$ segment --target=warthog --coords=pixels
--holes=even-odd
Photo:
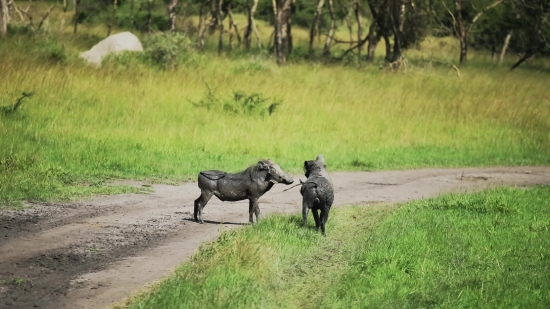
[[[260,197],[271,189],[275,183],[293,184],[292,176],[288,175],[281,169],[279,165],[270,160],[261,160],[255,165],[249,167],[244,171],[234,174],[216,170],[203,171],[198,174],[198,185],[201,190],[201,195],[194,203],[194,217],[197,222],[204,223],[202,216],[202,212],[204,208],[213,195],[222,201],[237,201],[249,199],[249,222],[253,224],[253,214],[255,213],[257,222],[260,216],[260,209],[258,205],[258,201]]]
[[[305,161],[304,164],[305,175],[307,179],[302,185],[300,192],[303,197],[303,208],[302,213],[304,226],[307,226],[307,218],[309,209],[312,209],[313,215],[316,225],[317,231],[320,226],[323,236],[325,236],[325,223],[327,222],[330,209],[334,200],[334,191],[332,182],[326,170],[323,155],[319,154],[314,162],[314,160]],[[320,209],[320,217],[318,212]]]

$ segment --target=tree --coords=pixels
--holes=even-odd
[[[274,34],[275,50],[277,62],[280,65],[285,63],[288,55],[291,49],[292,39],[291,35],[290,26],[291,10],[292,0],[274,0],[275,4],[274,10],[275,12]]]
[[[258,6],[258,0],[254,0],[254,3],[252,7],[250,5],[250,0],[246,0],[247,20],[247,24],[244,35],[245,46],[249,51],[251,48],[251,41],[252,43],[251,33],[254,32],[256,36],[258,44],[258,47],[261,48],[261,39],[254,20],[254,15]]]
[[[328,0],[329,5],[330,25],[329,32],[327,36],[324,48],[323,55],[327,56],[328,55],[330,54],[330,49],[334,33],[335,27],[335,17],[333,5],[333,1],[332,0]]]
[[[176,19],[177,13],[176,11],[178,3],[178,0],[165,0],[166,8],[167,6],[167,11],[170,22],[170,31],[175,31],[176,29]]]
[[[509,70],[513,70],[535,54],[547,52],[550,48],[550,2],[547,0],[510,0],[512,9],[518,14],[518,29],[515,30],[519,33],[515,37],[519,39],[524,54],[520,58]]]
[[[107,36],[110,36],[113,25],[114,20],[116,16],[117,4],[117,0],[113,0],[113,4],[112,9],[110,16],[108,27],[108,31]]]
[[[8,14],[7,0],[0,0],[0,37],[5,37],[7,33],[7,29],[8,19],[9,15]]]
[[[319,25],[324,4],[324,0],[319,0],[315,13],[313,21],[311,24],[310,30],[309,41],[309,53],[313,53],[313,47],[315,36],[319,36]]]
[[[456,21],[458,28],[456,31],[460,44],[460,52],[459,63],[463,64],[467,61],[468,43],[468,37],[471,30],[473,26],[483,15],[487,10],[494,8],[503,2],[503,0],[498,0],[488,5],[483,9],[475,14],[466,14],[464,10],[465,5],[464,0],[455,0],[455,13],[452,19]],[[474,15],[471,20],[467,17]],[[473,7],[471,2],[469,7]],[[451,11],[448,12],[452,15]]]

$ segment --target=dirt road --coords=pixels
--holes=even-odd
[[[146,285],[163,278],[195,252],[202,242],[215,239],[221,230],[236,227],[248,221],[248,202],[222,203],[214,197],[205,209],[206,224],[202,225],[192,222],[193,201],[201,194],[196,183],[184,183],[177,186],[153,185],[154,193],[105,196],[70,204],[38,204],[29,209],[21,211],[0,210],[0,308],[105,308]],[[393,203],[434,196],[441,193],[471,191],[493,186],[528,186],[538,184],[550,184],[550,167],[519,167],[515,168],[454,169],[433,169],[381,172],[331,173],[335,187],[335,206],[354,204]],[[301,198],[298,187],[282,193],[286,186],[278,184],[259,201],[263,215],[275,212],[291,213],[300,211]],[[295,176],[295,180],[306,177]]]

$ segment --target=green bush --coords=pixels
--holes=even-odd
[[[215,94],[215,90],[212,90],[207,84],[207,90],[203,98],[197,102],[189,101],[196,107],[205,108],[208,110],[213,110],[222,111],[234,115],[240,115],[245,116],[258,115],[263,117],[272,115],[275,111],[282,101],[266,97],[259,93],[251,93],[249,94],[242,91],[233,91],[232,97],[225,99],[218,98]]]
[[[144,51],[152,63],[164,69],[174,68],[177,67],[179,57],[192,52],[193,45],[188,36],[180,33],[161,33],[153,35],[144,41]]]

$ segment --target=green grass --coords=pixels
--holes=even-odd
[[[550,302],[550,187],[538,187],[530,189],[495,189],[473,194],[450,195],[407,203],[399,207],[386,206],[337,208],[332,211],[325,238],[312,229],[313,222],[309,222],[309,228],[301,228],[299,216],[272,215],[254,226],[223,233],[218,241],[203,246],[199,252],[175,271],[173,275],[149,291],[137,296],[118,306],[126,308],[427,308],[548,308]]]
[[[330,171],[509,165],[548,165],[550,160],[550,92],[547,86],[548,74],[527,68],[509,72],[504,68],[472,65],[461,69],[461,78],[447,65],[456,45],[448,40],[426,41],[423,51],[409,51],[411,67],[399,72],[382,71],[376,66],[353,67],[297,61],[278,68],[267,52],[229,52],[219,57],[207,51],[201,54],[190,52],[181,56],[178,68],[163,71],[144,62],[141,58],[128,56],[109,61],[100,70],[86,65],[77,58],[78,53],[90,47],[105,35],[103,25],[81,25],[78,36],[73,37],[68,26],[63,29],[52,16],[49,33],[34,35],[12,35],[0,43],[1,73],[0,106],[11,106],[22,92],[34,92],[15,113],[0,115],[0,205],[24,200],[51,200],[124,190],[106,186],[82,187],[82,183],[103,183],[114,178],[151,179],[166,181],[194,179],[199,171],[205,169],[240,170],[262,158],[272,158],[289,172],[301,172],[301,162],[320,153],[325,154]],[[241,115],[195,107],[190,101],[197,102],[206,95],[208,84],[220,98],[230,98],[233,92],[255,93],[283,102],[271,116]],[[296,28],[297,44],[307,38],[305,30]],[[262,35],[269,30],[267,24],[259,22]],[[56,12],[53,16],[69,18],[71,13]]]

